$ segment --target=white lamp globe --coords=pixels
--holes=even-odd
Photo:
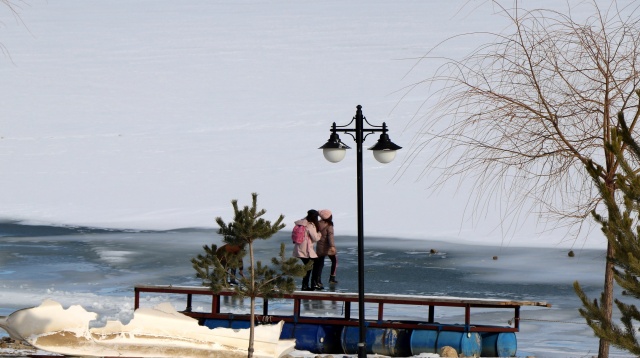
[[[375,159],[379,162],[384,164],[389,163],[394,160],[394,159],[396,155],[396,150],[373,150],[373,154]]]
[[[326,160],[330,162],[335,163],[339,162],[345,158],[346,154],[346,149],[342,148],[323,148],[323,154]]]

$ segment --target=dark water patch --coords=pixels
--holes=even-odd
[[[151,230],[129,229],[109,228],[82,226],[64,225],[28,224],[15,220],[2,220],[0,223],[0,238],[5,237],[36,237],[59,236],[98,234],[129,233],[182,233],[186,234],[193,233],[214,233],[218,231],[210,228],[179,228],[167,230]]]
[[[140,231],[90,227],[80,226],[67,226],[45,225],[32,225],[26,224],[16,221],[4,221],[0,223],[0,237],[31,237],[54,236],[72,235],[95,234],[122,232],[140,232]]]

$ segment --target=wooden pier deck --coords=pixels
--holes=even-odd
[[[497,299],[466,298],[458,297],[385,294],[365,293],[365,306],[377,305],[377,318],[367,320],[366,327],[417,329],[429,329],[441,331],[482,332],[519,332],[520,308],[526,306],[551,307],[550,303],[538,301],[520,301]],[[267,323],[281,321],[296,323],[323,324],[347,326],[358,326],[358,320],[351,317],[351,304],[358,301],[358,293],[353,293],[318,291],[296,291],[291,294],[287,294],[277,300],[290,300],[294,304],[291,314],[273,314],[269,309],[269,300],[262,300],[262,313],[256,312],[256,321]],[[201,319],[249,320],[249,314],[240,314],[221,311],[221,298],[233,296],[233,291],[223,291],[216,293],[205,287],[185,286],[140,285],[135,287],[135,308],[139,308],[141,296],[156,293],[184,295],[185,307],[183,313],[194,318]],[[484,309],[488,308],[513,309],[513,326],[474,325],[472,321],[472,309]],[[308,301],[326,301],[343,303],[342,316],[308,316],[302,314],[301,306]],[[415,318],[408,321],[400,321],[385,319],[385,308],[390,305],[405,305],[416,306]],[[442,307],[457,307],[464,311],[464,323],[454,324],[443,324],[435,321],[436,309]],[[197,312],[192,309],[193,296],[210,296],[210,312]]]

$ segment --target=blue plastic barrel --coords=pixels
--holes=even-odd
[[[294,335],[295,323],[285,322],[282,328],[281,332],[280,339],[294,339]]]
[[[481,333],[482,339],[482,357],[515,357],[517,350],[517,341],[516,334],[512,332],[494,332],[490,333]]]
[[[306,350],[315,353],[329,354],[334,353],[342,353],[341,338],[342,326],[307,324],[286,324],[281,335],[281,339],[290,338],[295,338],[296,342],[295,348],[298,350]]]
[[[417,329],[412,332],[410,340],[411,355],[418,355],[421,353],[438,353],[436,347],[438,335],[439,332],[435,330],[421,330]]]
[[[391,328],[387,328],[382,330],[381,334],[377,334],[371,348],[374,353],[394,357],[406,357],[411,355],[410,342],[412,330]]]
[[[436,348],[439,350],[445,346],[449,346],[455,349],[460,354],[464,356],[481,356],[482,348],[482,339],[480,333],[474,332],[441,331],[438,336]]]
[[[235,329],[243,329],[250,328],[250,321],[240,320],[231,320],[230,323],[230,328]]]
[[[240,320],[214,319],[206,319],[204,322],[204,326],[212,329],[221,327],[223,328],[242,329],[250,327],[250,321]]]
[[[367,354],[379,354],[394,357],[403,357],[410,356],[411,349],[410,346],[411,331],[405,329],[385,328],[367,328],[365,341]],[[342,347],[345,354],[354,354],[358,353],[359,327],[348,326],[343,329],[341,337]]]
[[[203,325],[211,329],[216,328],[222,327],[223,328],[229,328],[230,326],[230,322],[229,320],[221,319],[206,319]]]
[[[359,331],[359,327],[344,326],[341,336],[341,343],[343,350],[344,354],[357,354],[358,352]],[[367,348],[367,353],[373,353],[368,350]],[[367,329],[367,336],[369,333],[369,329]]]

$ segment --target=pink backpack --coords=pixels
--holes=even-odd
[[[307,228],[303,225],[295,225],[292,232],[292,242],[295,244],[301,244],[304,240],[306,229]]]

